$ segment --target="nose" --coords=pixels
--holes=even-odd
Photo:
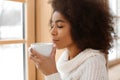
[[[50,31],[52,36],[56,36],[58,32],[57,33],[57,29],[55,25],[51,30],[52,31]]]

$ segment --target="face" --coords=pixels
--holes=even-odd
[[[64,17],[60,12],[56,11],[55,11],[52,16],[51,31],[52,40],[56,47],[56,48],[60,49],[65,48],[67,48],[73,45],[74,43],[71,37],[71,33],[70,32],[71,28],[70,24]]]

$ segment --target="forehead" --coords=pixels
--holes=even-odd
[[[57,20],[62,20],[67,21],[61,13],[57,11],[55,11],[52,16],[52,22],[56,21]]]

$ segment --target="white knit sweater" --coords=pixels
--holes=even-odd
[[[70,60],[68,60],[68,54],[67,50],[65,51],[64,52],[61,56],[57,64],[58,71],[59,73],[52,74],[47,76],[45,76],[45,80],[108,80],[108,76],[106,66],[106,61],[104,57],[104,54],[97,50],[89,49],[87,49],[83,51],[78,54],[77,56]]]

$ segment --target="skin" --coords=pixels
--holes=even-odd
[[[67,49],[69,53],[69,59],[71,59],[75,57],[80,51],[79,47],[78,49],[77,47],[73,40],[72,40],[70,31],[71,29],[70,23],[68,22],[60,12],[56,11],[53,14],[52,18],[51,29],[50,33],[51,33],[52,40],[54,44],[54,46],[50,56],[48,57],[41,55],[37,52],[35,50],[31,49],[32,54],[30,55],[30,59],[35,63],[39,70],[43,72],[43,74],[47,75],[52,74],[58,72],[56,67],[55,56],[56,52],[56,48],[59,49],[67,48]],[[49,69],[48,67],[49,65]]]
[[[77,55],[80,51],[79,47],[78,49],[77,47],[73,40],[72,41],[71,32],[70,34],[71,27],[70,23],[66,20],[62,14],[56,11],[55,11],[52,18],[51,30],[52,40],[56,47],[57,48],[59,49],[66,48],[68,49],[70,55],[69,58],[71,59]]]

